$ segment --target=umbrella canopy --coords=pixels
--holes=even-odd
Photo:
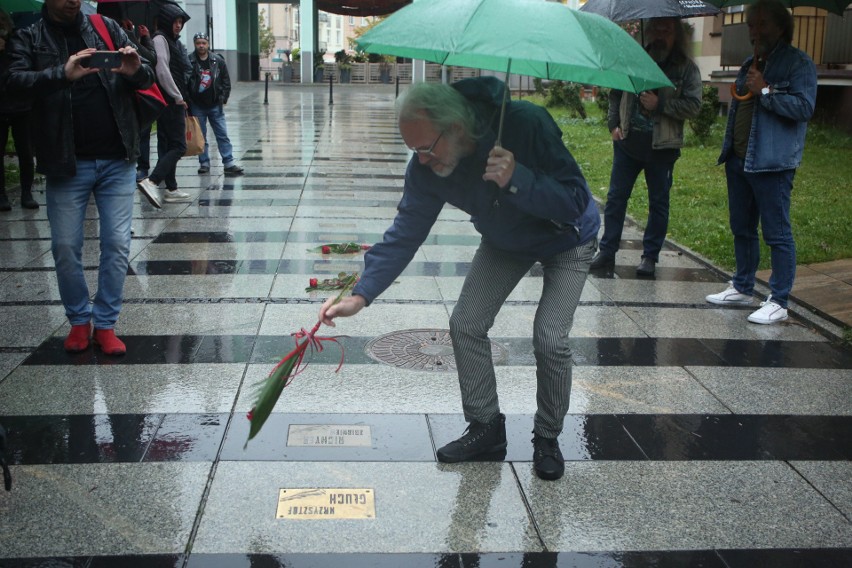
[[[842,16],[846,8],[851,3],[847,0],[781,0],[781,2],[789,8],[802,7],[811,7],[824,9],[832,13]],[[738,5],[747,5],[755,3],[755,0],[706,0],[706,2],[720,8]]]
[[[718,8],[703,0],[589,0],[579,9],[584,12],[597,14],[615,22],[622,22],[641,19],[669,17],[685,18],[714,15],[720,12]]]
[[[636,41],[615,24],[597,15],[578,12],[558,3],[532,0],[434,0],[415,2],[397,11],[360,38],[357,46],[363,51],[430,61],[446,65],[464,66],[495,71],[506,71],[510,64],[513,73],[546,79],[563,80],[612,88],[635,93],[671,85],[670,81]]]
[[[43,4],[43,2],[38,0],[0,0],[0,9],[1,9],[8,14],[15,12],[33,12],[40,11]]]

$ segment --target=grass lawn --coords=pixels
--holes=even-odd
[[[852,137],[830,127],[813,123],[809,127],[802,164],[796,175],[792,196],[791,214],[799,265],[852,257],[852,198]],[[720,267],[731,272],[734,268],[733,243],[728,224],[727,194],[724,167],[716,165],[724,134],[725,118],[719,117],[707,144],[701,147],[687,126],[687,141],[674,170],[668,238],[704,256]],[[612,162],[612,142],[606,127],[605,117],[593,102],[586,105],[588,119],[570,118],[567,109],[555,108],[549,109],[563,132],[565,143],[581,167],[594,195],[605,202]],[[643,226],[647,217],[647,190],[644,179],[640,176],[628,205],[628,214]],[[762,245],[761,268],[769,268],[769,249]],[[541,104],[541,97],[532,96],[525,99]]]

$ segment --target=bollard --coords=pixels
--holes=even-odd
[[[329,75],[329,105],[333,105],[334,104],[333,97],[333,84],[332,77],[333,76]]]
[[[268,89],[270,74],[271,73],[267,72],[265,74],[265,92],[263,105],[268,105]]]
[[[395,95],[397,99],[399,96],[399,74],[398,76],[397,74],[395,84],[396,82],[396,91]]]

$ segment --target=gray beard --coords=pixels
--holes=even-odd
[[[664,47],[660,47],[659,45],[651,44],[649,47],[648,54],[655,62],[660,63],[664,62],[669,56],[671,54],[671,50]]]

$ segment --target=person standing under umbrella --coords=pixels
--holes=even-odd
[[[394,223],[365,255],[365,268],[351,295],[334,304],[334,297],[321,306],[320,322],[333,326],[335,317],[353,316],[379,296],[405,268],[427,236],[446,202],[466,212],[482,237],[449,322],[465,417],[470,424],[464,436],[438,449],[437,456],[441,462],[457,462],[504,456],[507,445],[504,416],[500,411],[488,332],[508,295],[537,262],[543,269],[543,289],[534,323],[533,337],[537,382],[537,410],[534,421],[533,452],[534,469],[539,478],[553,480],[564,475],[564,462],[558,443],[570,397],[572,357],[568,336],[595,247],[600,221],[596,205],[578,165],[562,141],[562,133],[546,110],[524,100],[507,103],[501,144],[496,144],[505,84],[492,77],[462,80],[452,85],[417,83],[397,101],[398,126],[404,142],[414,153],[406,170],[404,191]]]
[[[770,296],[747,319],[752,323],[771,324],[786,320],[788,300],[794,282],[796,267],[796,252],[790,217],[790,202],[794,176],[802,158],[807,126],[814,112],[817,88],[816,67],[807,54],[791,45],[794,27],[793,17],[784,5],[776,0],[760,0],[747,8],[746,19],[755,54],[747,59],[739,71],[735,84],[740,95],[732,101],[719,163],[724,163],[727,180],[730,228],[733,234],[736,270],[727,290],[706,296],[708,302],[718,305],[751,305],[760,254],[758,224],[761,228],[764,240],[770,249],[772,273],[769,280]]]
[[[609,190],[604,211],[604,232],[600,242],[600,249],[593,260],[592,269],[612,269],[615,264],[615,255],[619,249],[628,202],[639,174],[644,171],[649,200],[649,213],[643,239],[643,256],[635,271],[641,276],[653,276],[668,227],[670,192],[673,181],[673,169],[684,141],[683,127],[685,119],[696,117],[700,110],[702,94],[700,71],[687,53],[687,38],[681,20],[677,18],[653,18],[646,24],[646,50],[676,87],[642,92],[638,97],[630,93],[614,90],[610,92],[608,126],[613,142],[613,160]]]

